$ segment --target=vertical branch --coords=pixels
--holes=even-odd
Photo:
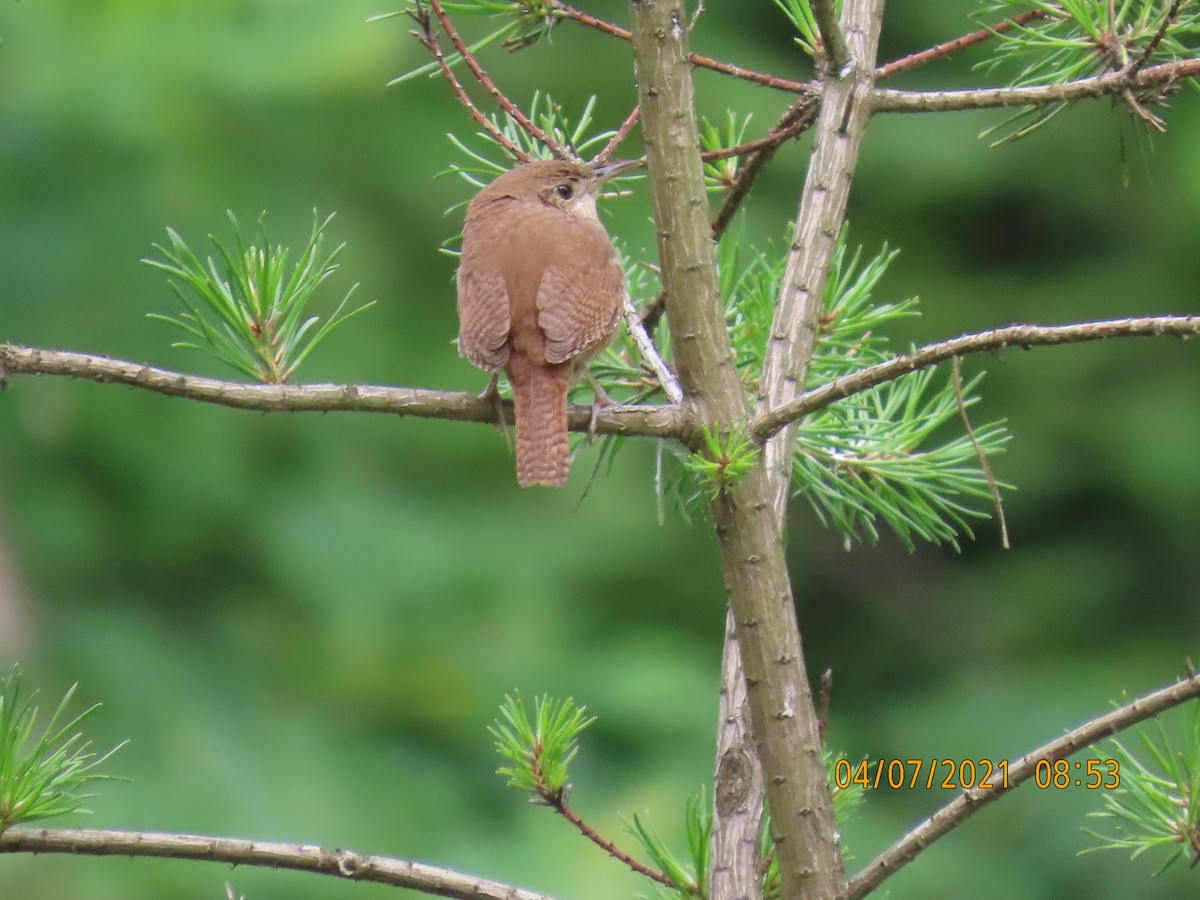
[[[762,893],[760,834],[764,809],[764,782],[763,767],[755,746],[748,692],[733,612],[731,606],[727,614],[719,703],[711,857],[713,861],[709,900],[760,900]]]
[[[746,691],[756,752],[763,765],[784,897],[792,900],[836,897],[841,885],[841,863],[815,712],[803,660],[781,535],[766,469],[759,464],[711,504],[734,626],[743,657]],[[724,320],[707,215],[687,39],[687,18],[683,0],[631,0],[634,53],[663,283],[681,386],[699,422],[723,425],[746,421],[750,409],[738,374]],[[728,859],[714,859],[714,870],[729,866]]]
[[[872,78],[884,0],[846,0],[841,22],[853,62],[844,73],[831,73],[825,78],[812,155],[797,216],[794,234],[766,353],[758,403],[759,410],[771,409],[803,392],[816,337],[816,323],[825,293],[836,239],[844,220],[850,189],[869,113]],[[772,504],[782,521],[789,490],[795,429],[792,425],[767,443],[765,455],[773,492]]]

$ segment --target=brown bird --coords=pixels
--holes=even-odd
[[[634,165],[625,161],[592,168],[578,161],[542,161],[529,162],[499,176],[474,197],[467,210],[457,282],[460,352],[479,368],[494,373],[504,369],[512,386],[516,423],[516,463],[518,484],[560,486],[567,480],[569,468],[567,392],[591,359],[606,346],[617,327],[625,289],[623,275],[610,240],[596,213],[596,198],[606,180]]]

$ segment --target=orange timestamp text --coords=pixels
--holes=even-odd
[[[1010,786],[1010,765],[1008,760],[995,761],[945,758],[919,759],[886,759],[853,763],[846,759],[839,759],[833,767],[833,784],[841,790],[856,784],[865,789],[937,788],[951,790],[1007,790]],[[1040,789],[1063,789],[1074,786],[1089,789],[1114,790],[1120,786],[1120,763],[1114,759],[1091,759],[1081,762],[1042,759],[1034,765],[1032,782]]]

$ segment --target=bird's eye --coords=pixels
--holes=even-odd
[[[572,185],[567,183],[563,184],[560,184],[554,188],[554,193],[563,200],[569,201],[574,197],[574,189]]]

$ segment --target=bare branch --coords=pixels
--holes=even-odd
[[[983,28],[927,49],[896,60],[877,69],[875,75],[876,82],[890,77],[900,72],[915,68],[936,59],[944,58],[982,41],[1011,30],[1016,27],[1046,16],[1047,12],[1037,9],[1025,12],[989,27]]]
[[[381,856],[361,856],[349,850],[326,850],[318,846],[254,841],[196,835],[80,829],[33,829],[13,828],[0,835],[0,853],[59,853],[102,856],[111,855],[200,860],[311,872],[353,881],[379,883],[406,888],[430,895],[468,900],[553,900],[548,896],[434,866]]]
[[[1200,696],[1200,675],[1193,674],[1187,679],[1138,699],[1127,705],[1097,718],[1033,751],[1007,767],[1007,779],[991,789],[974,788],[966,791],[911,831],[900,841],[879,856],[847,883],[848,900],[859,900],[877,889],[885,880],[943,836],[979,810],[1033,776],[1039,763],[1067,758],[1082,749],[1173,707]]]
[[[608,160],[629,133],[640,117],[640,106],[636,105],[619,128],[605,146],[589,163],[594,166],[603,163]]]
[[[497,404],[488,399],[462,393],[410,388],[337,384],[278,385],[246,384],[193,376],[102,356],[0,344],[0,386],[6,376],[26,374],[74,377],[104,383],[117,383],[145,390],[235,408],[266,412],[324,412],[347,411],[389,413],[394,415],[460,421],[497,423]],[[686,415],[679,406],[615,406],[601,409],[595,419],[597,433],[664,437],[678,437],[684,432]],[[571,430],[587,433],[592,423],[593,407],[575,405],[568,410]],[[512,422],[510,402],[500,407]]]
[[[1144,68],[1130,76],[1120,71],[1060,84],[1026,87],[1010,87],[952,91],[901,91],[877,88],[871,97],[872,112],[939,112],[956,110],[1055,104],[1119,93],[1129,88],[1167,87],[1184,78],[1200,76],[1200,58],[1176,61]]]
[[[419,6],[408,13],[422,27],[420,32],[412,32],[418,40],[433,56],[444,76],[452,88],[459,102],[479,125],[490,134],[495,141],[519,161],[524,162],[533,159],[530,155],[511,141],[496,124],[478,109],[446,60],[442,49],[433,30],[428,12]]]
[[[443,9],[441,0],[428,0],[443,29],[451,40],[455,48],[481,85],[493,98],[503,111],[507,113],[521,129],[562,158],[571,157],[569,151],[529,119],[525,113],[499,89],[463,42],[449,17]]]
[[[1172,335],[1186,339],[1200,332],[1200,316],[1189,315],[1116,319],[1057,326],[1015,325],[979,333],[969,334],[923,347],[916,351],[866,368],[809,391],[782,405],[759,414],[752,423],[751,432],[758,440],[765,440],[788,424],[837,401],[916,371],[971,353],[994,351],[1014,346],[1024,348],[1102,340],[1109,338]]]
[[[566,804],[561,795],[552,798],[543,794],[542,798],[558,813],[575,827],[582,835],[602,849],[606,853],[633,871],[669,888],[675,888],[674,882],[666,875],[643,864],[620,849],[612,842],[603,837],[584,821]]]
[[[795,93],[812,91],[812,84],[777,77],[713,59],[699,54],[689,53],[687,58],[694,65],[767,87]],[[621,27],[574,8],[557,0],[552,0],[554,10],[559,15],[623,40],[628,41],[632,40],[630,31]]]

